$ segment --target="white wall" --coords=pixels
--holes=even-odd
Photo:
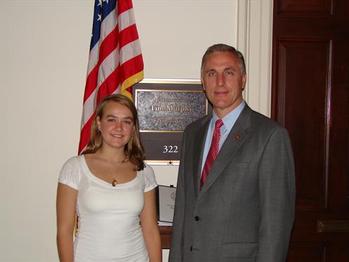
[[[58,261],[55,243],[55,195],[57,176],[62,163],[69,157],[76,154],[78,144],[83,91],[86,73],[93,7],[93,0],[0,0],[0,31],[1,35],[0,50],[0,109],[2,113],[0,140],[5,149],[0,151],[0,199],[1,203],[0,228],[0,262],[37,262]],[[270,84],[270,50],[271,0],[263,1],[263,6],[256,0],[134,0],[135,11],[144,57],[146,78],[198,79],[200,59],[205,49],[210,45],[217,42],[225,42],[236,46],[245,53],[250,74],[248,90],[245,96],[250,105],[262,113],[269,114]],[[154,166],[159,184],[176,184],[177,167]]]

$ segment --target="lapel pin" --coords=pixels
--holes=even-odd
[[[236,140],[240,140],[240,138],[241,138],[239,133],[238,133],[234,135],[233,139]]]

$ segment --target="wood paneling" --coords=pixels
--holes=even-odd
[[[278,3],[277,8],[278,6],[277,12],[280,14],[297,13],[297,11],[299,16],[300,14],[298,13],[303,13],[303,14],[308,16],[313,15],[327,15],[331,13],[331,1],[329,0],[277,0]]]
[[[287,128],[290,134],[295,156],[297,189],[296,218],[289,251],[288,261],[327,262],[340,262],[349,261],[349,233],[345,230],[349,217],[349,48],[349,1],[345,0],[332,1],[328,0],[276,0],[274,5],[273,55],[272,117],[278,121]]]
[[[279,42],[278,85],[278,108],[276,119],[288,129],[293,142],[293,148],[295,157],[297,180],[297,202],[299,207],[305,209],[318,210],[326,207],[326,188],[327,174],[325,166],[327,162],[326,145],[327,130],[328,122],[326,116],[327,102],[326,104],[329,59],[329,42],[320,40],[290,40],[282,39]],[[308,74],[310,69],[313,74]]]
[[[302,262],[300,261],[309,262],[314,262],[323,261],[323,260],[325,253],[325,247],[323,243],[319,242],[295,242],[290,245],[289,249],[289,253],[287,262]]]
[[[349,50],[349,33],[341,35],[335,40],[334,39],[332,76],[331,103],[330,111],[331,125],[329,143],[329,156],[330,160],[329,169],[329,206],[332,211],[337,213],[347,212],[349,208]]]
[[[171,244],[172,226],[160,226],[161,241],[161,245],[163,249],[169,249],[171,245]]]

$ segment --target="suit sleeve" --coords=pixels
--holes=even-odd
[[[293,154],[287,131],[283,128],[278,127],[270,136],[264,148],[259,165],[259,187],[261,219],[259,230],[259,249],[256,262],[282,262],[286,260],[290,235],[294,220],[295,198],[295,180]]]
[[[169,257],[169,262],[181,262],[183,259],[183,233],[184,229],[183,226],[184,222],[185,200],[185,188],[184,177],[185,173],[184,170],[185,162],[184,164],[185,148],[186,145],[185,140],[185,132],[184,132],[181,151],[180,164],[178,173],[176,193],[175,206],[173,225],[172,237],[171,246]]]

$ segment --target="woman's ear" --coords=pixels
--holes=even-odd
[[[100,122],[100,118],[98,115],[96,119],[97,128],[100,132],[101,120]]]

